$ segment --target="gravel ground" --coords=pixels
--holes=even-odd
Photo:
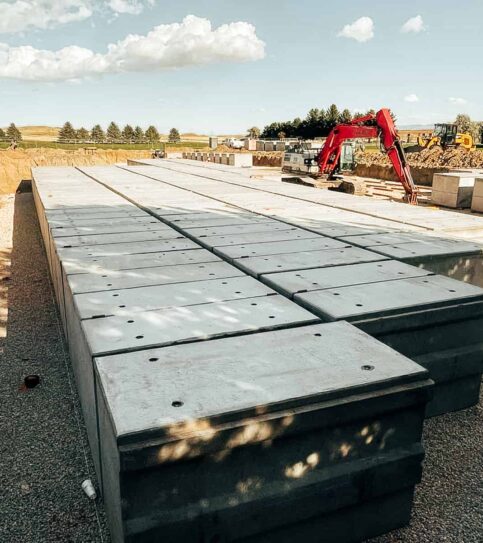
[[[89,477],[95,479],[78,400],[55,305],[32,196],[29,192],[9,200],[3,197],[0,218],[8,222],[0,224],[1,277],[7,275],[9,312],[5,339],[0,336],[0,481],[0,543],[61,542],[109,542],[102,504],[90,501],[81,488],[82,481]],[[30,390],[22,389],[23,377],[28,374],[39,374],[41,380],[40,385]],[[11,269],[8,273],[9,219],[14,204],[13,247],[11,254]]]
[[[88,476],[95,480],[77,395],[54,302],[31,194],[16,195],[11,277],[8,283],[9,312],[7,334],[2,355],[1,316],[2,289],[0,280],[0,379],[1,409],[0,475],[2,482],[0,493],[0,543],[21,542],[109,542],[102,503],[88,501],[80,487],[81,483]],[[373,543],[482,543],[483,536],[483,396],[479,406],[468,410],[428,420],[425,425],[424,438],[427,453],[423,481],[417,490],[411,526],[372,540]],[[0,279],[8,268],[8,230],[0,221]],[[41,376],[41,385],[27,392],[20,390],[23,376],[34,372]],[[10,203],[4,199],[0,204],[0,220],[8,220]]]

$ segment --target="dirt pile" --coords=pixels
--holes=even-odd
[[[437,168],[441,167],[452,168],[483,168],[483,152],[479,151],[468,151],[464,149],[450,149],[445,151],[438,147],[421,151],[419,152],[410,152],[406,153],[407,158],[410,166],[419,167],[426,167]],[[390,162],[386,154],[380,152],[374,153],[369,153],[359,152],[357,155],[357,162],[361,164],[370,165],[390,165]]]
[[[407,153],[407,158],[415,182],[422,185],[431,186],[434,173],[441,172],[446,172],[453,169],[468,168],[483,168],[483,152],[478,150],[474,151],[468,151],[464,149],[451,149],[444,151],[438,147],[432,149],[415,152]],[[363,152],[357,152],[356,157],[357,165],[355,174],[364,177],[395,181],[397,179],[389,159],[384,153],[379,152],[375,153]]]
[[[101,165],[112,164],[118,162],[127,162],[127,158],[150,158],[152,152],[148,150],[87,150],[81,149],[73,151],[45,148],[31,148],[33,149],[0,150],[0,194],[14,193],[22,179],[31,179],[31,168],[37,166],[68,166]]]

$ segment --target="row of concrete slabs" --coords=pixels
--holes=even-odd
[[[433,400],[428,408],[428,415],[436,415],[470,406],[477,402],[480,387],[483,355],[480,333],[482,321],[481,288],[436,275],[419,267],[403,264],[405,260],[427,268],[428,262],[439,266],[448,259],[466,259],[476,269],[481,260],[481,246],[463,240],[439,239],[412,232],[371,233],[362,235],[341,236],[336,240],[314,233],[314,238],[290,240],[290,232],[286,232],[287,241],[280,241],[279,237],[284,232],[278,232],[275,239],[264,238],[260,243],[257,233],[241,237],[237,234],[217,236],[211,241],[197,236],[196,228],[185,230],[180,227],[181,231],[247,273],[287,295],[286,287],[283,283],[287,272],[297,275],[311,269],[314,287],[307,293],[301,293],[302,286],[289,293],[290,297],[325,320],[348,320],[428,367],[436,383]],[[180,182],[180,175],[172,176],[173,165],[169,164],[166,172],[160,165],[161,174],[148,172],[147,187],[151,187],[153,179],[185,188],[196,187],[196,198],[201,193],[196,178],[184,173],[184,181]],[[372,268],[366,269],[365,284],[359,277],[361,266],[371,263]],[[333,284],[327,284],[326,273],[329,268],[335,268],[332,278]],[[385,266],[387,260],[398,268],[397,276]],[[326,240],[339,241],[346,245],[331,247]],[[347,279],[342,289],[337,270]],[[145,205],[149,205],[144,194],[137,195]],[[403,262],[390,261],[391,256]],[[322,251],[316,244],[326,245]],[[276,279],[282,276],[282,286]],[[466,326],[469,333],[462,333]],[[421,262],[422,252],[426,260]],[[252,244],[246,241],[251,236]]]
[[[311,541],[356,542],[400,526],[409,521],[414,486],[420,479],[423,454],[420,432],[432,385],[424,368],[345,322],[320,324],[320,318],[195,242],[193,235],[185,238],[178,224],[170,230],[166,217],[191,216],[188,228],[217,228],[208,215],[236,222],[225,226],[265,224],[266,219],[187,192],[151,186],[153,204],[165,224],[153,222],[154,210],[135,204],[145,181],[130,174],[125,180],[133,192],[120,196],[121,185],[110,190],[74,168],[37,169],[33,171],[34,197],[59,308],[66,333],[92,451],[114,541],[186,541],[213,540],[236,541]],[[116,178],[119,169],[97,171]]]

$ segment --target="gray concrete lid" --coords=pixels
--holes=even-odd
[[[298,253],[306,251],[310,251],[349,247],[349,244],[331,238],[320,236],[307,239],[278,241],[267,243],[250,243],[241,245],[217,247],[213,251],[226,259],[233,259],[260,256],[289,253]]]
[[[270,232],[258,232],[243,234],[237,234],[217,236],[209,236],[198,239],[200,243],[208,247],[218,247],[249,244],[252,243],[274,243],[278,241],[301,240],[320,237],[317,234],[294,227],[288,226],[286,230]]]
[[[239,267],[253,275],[257,275],[280,272],[321,267],[338,266],[342,265],[384,260],[386,258],[370,251],[354,247],[329,249],[324,250],[261,256],[237,259],[236,262]]]
[[[342,237],[341,240],[362,247],[376,248],[377,246],[398,245],[410,243],[415,247],[420,246],[419,252],[430,251],[447,251],[448,255],[458,252],[479,251],[483,250],[483,246],[472,242],[458,239],[443,238],[416,233],[391,233],[387,234],[383,234],[363,235]]]
[[[261,276],[262,281],[286,295],[291,296],[295,293],[369,283],[430,275],[432,272],[394,260],[385,260],[387,261],[373,262],[342,266],[312,269],[269,274]]]
[[[182,228],[208,227],[213,226],[225,226],[241,224],[258,223],[267,221],[271,221],[274,219],[261,217],[247,212],[243,212],[228,214],[221,214],[218,212],[209,212],[205,213],[199,213],[195,218],[193,213],[186,217],[170,218],[169,223]]]
[[[383,245],[371,246],[371,250],[385,256],[402,260],[406,260],[435,256],[448,256],[471,255],[478,256],[482,254],[483,250],[483,246],[479,244],[471,243],[459,240],[441,240],[439,241],[420,241],[390,245]]]
[[[191,249],[187,250],[133,254],[129,254],[110,256],[92,256],[84,258],[72,258],[64,257],[62,263],[64,271],[67,275],[71,274],[90,273],[101,275],[105,273],[120,270],[135,270],[153,267],[179,265],[187,265],[206,262],[218,262],[222,259],[205,249],[196,247]]]
[[[65,237],[56,238],[56,247],[74,247],[98,245],[103,245],[121,243],[150,241],[176,239],[183,238],[184,236],[172,228],[165,226],[161,226],[151,230],[145,229],[138,231],[132,232],[101,234],[94,234]]]
[[[483,289],[475,286],[442,276],[433,275],[422,277],[417,277],[330,289],[313,291],[294,295],[294,300],[316,313],[329,320],[371,318],[395,313],[434,307],[439,307],[443,304],[452,305],[459,302],[476,301],[483,299]]]
[[[221,236],[235,234],[247,234],[255,232],[268,232],[280,230],[288,230],[293,228],[293,226],[276,220],[268,220],[265,222],[259,222],[235,225],[207,227],[200,227],[200,226],[189,228],[184,227],[183,231],[189,233],[194,236],[200,237],[213,236]]]
[[[126,316],[116,316],[82,321],[82,325],[92,356],[96,356],[168,345],[184,342],[207,339],[260,330],[267,330],[319,321],[316,316],[279,295],[273,295],[211,303],[170,307],[158,310],[143,311]]]
[[[131,232],[140,232],[162,230],[166,230],[167,227],[154,218],[150,220],[135,220],[137,219],[121,221],[118,223],[106,223],[102,225],[96,224],[91,224],[83,226],[76,226],[56,227],[51,229],[51,233],[54,238],[77,236],[108,234],[121,234]]]
[[[163,284],[133,288],[107,290],[74,295],[78,315],[83,319],[117,314],[128,316],[135,312],[171,307],[179,307],[197,304],[273,295],[275,294],[272,289],[250,277],[243,276],[201,281],[198,279],[194,281],[171,284]]]
[[[145,212],[140,210],[137,212],[128,212],[120,210],[121,211],[103,212],[96,212],[94,211],[90,214],[85,213],[79,214],[59,214],[52,217],[47,217],[50,226],[53,227],[67,225],[74,225],[84,223],[90,224],[94,221],[101,220],[101,221],[121,219],[145,216]]]
[[[219,422],[245,414],[265,413],[296,405],[311,404],[332,397],[336,393],[342,398],[366,391],[385,389],[399,383],[419,379],[426,376],[425,370],[417,364],[348,324],[342,322],[316,325],[197,343],[140,351],[95,359],[95,364],[101,386],[111,413],[117,436],[138,433],[162,432],[172,440],[176,440],[178,428],[186,435],[203,433],[211,425],[195,423],[207,419]],[[182,402],[181,407],[174,407],[172,402]]]
[[[225,262],[208,262],[206,263],[187,264],[123,270],[107,270],[103,273],[94,273],[72,274],[68,276],[68,281],[71,291],[75,294],[100,291],[108,291],[122,289],[128,289],[145,286],[184,283],[192,281],[199,281],[212,280],[231,277],[240,277],[246,275],[240,270]]]
[[[58,253],[62,262],[66,259],[82,259],[86,257],[101,256],[115,256],[146,253],[154,253],[166,251],[178,251],[197,248],[201,247],[192,241],[185,238],[177,238],[166,240],[135,242],[124,242],[112,244],[98,245],[92,245],[69,248],[58,248]]]

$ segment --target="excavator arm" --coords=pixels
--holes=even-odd
[[[335,173],[339,160],[343,142],[348,139],[365,138],[374,138],[379,137],[386,153],[391,161],[400,183],[404,186],[407,203],[417,205],[417,192],[403,148],[389,110],[382,109],[375,114],[370,114],[354,119],[350,122],[337,125],[330,133],[318,157],[319,174],[331,176]]]

